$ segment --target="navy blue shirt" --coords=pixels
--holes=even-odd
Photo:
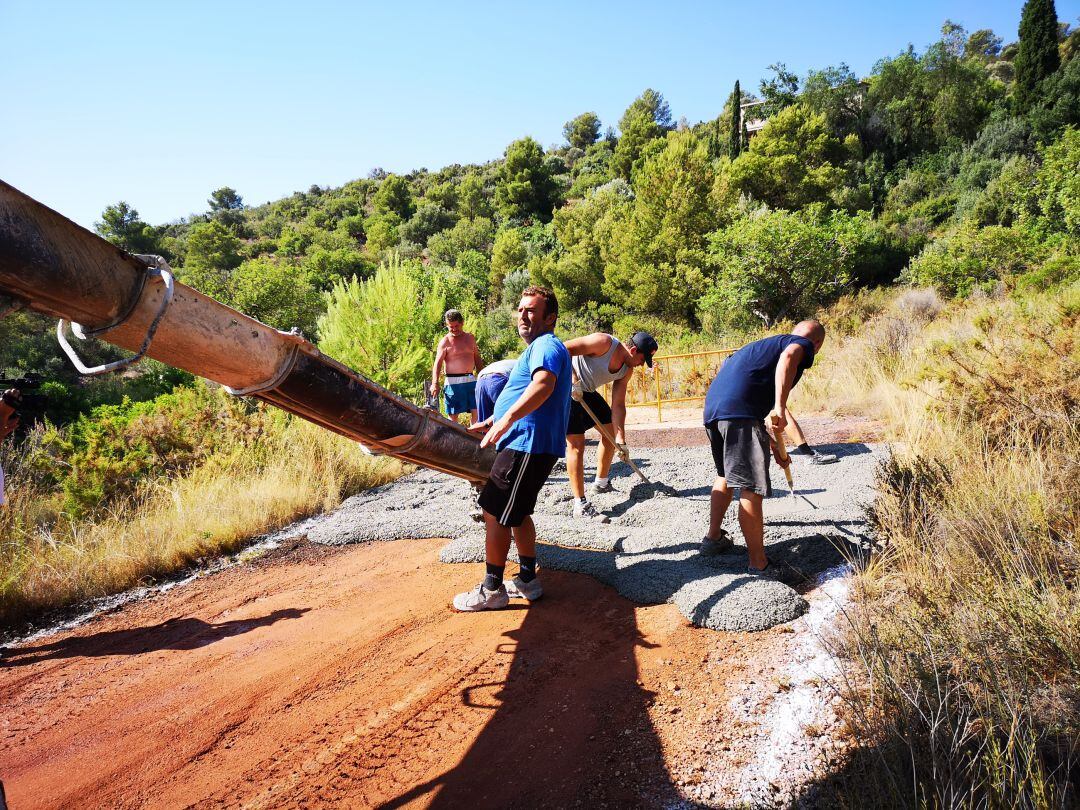
[[[514,366],[495,404],[494,417],[497,422],[510,409],[530,384],[534,373],[542,367],[556,376],[555,388],[544,402],[534,411],[515,422],[497,444],[497,449],[511,448],[528,453],[549,454],[561,457],[565,456],[566,430],[568,421],[572,380],[570,355],[561,341],[552,333],[545,333],[529,344]]]
[[[782,353],[793,343],[800,345],[804,350],[794,378],[793,385],[799,381],[804,370],[813,364],[815,350],[811,341],[803,337],[788,334],[765,338],[746,345],[730,356],[723,364],[706,395],[703,420],[706,424],[718,420],[747,419],[764,420],[776,402],[775,373]]]

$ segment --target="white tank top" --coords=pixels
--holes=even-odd
[[[611,358],[621,344],[617,338],[611,335],[611,344],[608,351],[600,356],[592,356],[576,355],[571,358],[572,367],[577,379],[574,387],[583,392],[594,392],[604,385],[623,378],[631,369],[624,364],[618,371],[612,373],[609,369]]]

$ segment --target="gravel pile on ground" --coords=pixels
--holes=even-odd
[[[758,631],[799,617],[808,605],[795,588],[868,547],[865,507],[872,497],[874,468],[885,452],[881,446],[846,444],[821,447],[842,457],[837,465],[815,466],[797,458],[794,468],[796,490],[821,506],[814,510],[802,499],[790,499],[781,469],[772,467],[774,496],[766,501],[766,547],[780,580],[747,574],[747,559],[733,505],[724,524],[737,543],[733,553],[707,559],[698,554],[698,544],[707,527],[710,486],[715,475],[708,447],[635,450],[635,460],[648,476],[680,494],[676,497],[640,483],[624,463],[613,465],[614,492],[590,497],[612,520],[608,524],[573,518],[565,471],[554,473],[541,493],[535,517],[540,541],[539,566],[588,574],[642,604],[672,602],[693,624],[720,630]],[[407,538],[449,537],[440,557],[447,563],[478,563],[484,559],[483,527],[468,516],[473,503],[469,484],[431,471],[422,471],[350,499],[307,533],[312,542],[336,544]]]

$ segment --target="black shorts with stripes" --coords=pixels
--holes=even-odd
[[[559,457],[551,454],[529,453],[512,449],[502,449],[497,455],[490,476],[479,497],[479,504],[484,511],[495,517],[498,523],[507,527],[519,527],[526,517],[532,514],[540,491]]]

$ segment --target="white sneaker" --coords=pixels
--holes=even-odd
[[[453,608],[462,612],[472,612],[504,608],[508,605],[509,599],[506,588],[501,586],[496,590],[490,591],[484,588],[483,582],[473,590],[457,594],[453,600]]]
[[[540,581],[538,577],[527,583],[522,581],[517,574],[508,582],[504,582],[505,589],[509,598],[523,598],[533,602],[538,599],[543,595],[543,591]]]
[[[573,516],[577,518],[584,518],[596,520],[602,523],[609,523],[610,519],[607,515],[597,510],[591,502],[585,501],[575,500],[573,508]]]
[[[594,481],[591,488],[593,493],[606,493],[615,491],[609,479],[606,483],[601,484]]]

